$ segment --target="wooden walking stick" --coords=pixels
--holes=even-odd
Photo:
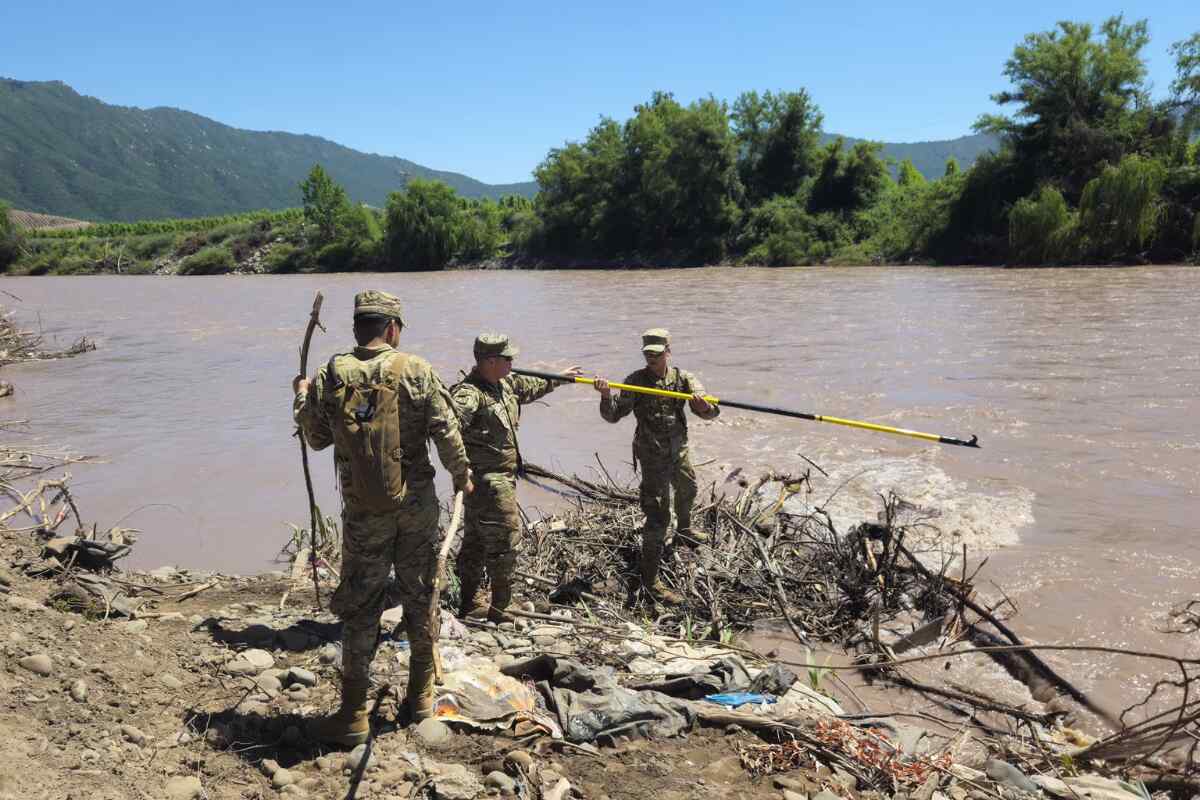
[[[440,614],[440,598],[441,590],[444,584],[444,574],[449,551],[453,542],[463,515],[464,497],[463,490],[458,490],[455,496],[450,524],[446,532],[437,558],[432,585],[432,593],[430,611],[430,631],[437,630]],[[435,684],[441,684],[443,677],[443,671],[440,653],[435,638],[434,651],[434,668]]]
[[[317,561],[317,548],[316,535],[320,514],[315,499],[309,467],[306,443],[302,432],[297,431],[301,452],[303,469],[310,509],[310,567],[312,571],[317,610],[321,611]],[[307,377],[307,363],[311,339],[315,328],[320,327],[324,333],[324,329],[319,320],[319,313],[324,297],[319,290],[316,294],[300,352],[300,377]]]

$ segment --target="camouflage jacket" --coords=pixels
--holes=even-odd
[[[399,424],[403,452],[402,463],[406,483],[411,489],[431,482],[435,470],[430,460],[427,442],[431,438],[437,447],[440,461],[459,486],[466,482],[468,464],[451,398],[446,388],[427,361],[411,355],[400,379]],[[296,395],[292,413],[307,442],[315,450],[325,449],[335,441],[329,419],[337,410],[329,408],[333,392],[327,364],[321,367],[311,381],[307,391]],[[344,380],[349,377],[377,379],[395,350],[385,344],[374,348],[356,347],[352,353],[336,355],[331,363],[338,377]],[[336,449],[334,454],[344,501],[348,507],[353,507],[355,499],[347,462],[338,456]]]
[[[556,388],[553,382],[530,376],[509,375],[496,384],[488,384],[474,368],[471,373],[451,390],[462,427],[463,440],[472,469],[477,473],[500,472],[515,472],[519,459],[517,436],[520,419],[520,406],[535,401]]]
[[[601,398],[600,414],[607,422],[616,423],[632,411],[637,422],[634,439],[635,449],[642,448],[655,452],[669,448],[672,444],[682,445],[687,443],[687,425],[684,411],[687,401],[624,391],[618,391],[607,399]],[[671,366],[661,381],[647,368],[642,368],[626,377],[623,382],[627,384],[692,394],[696,392],[705,393],[704,387],[692,373]],[[696,415],[704,419],[713,419],[719,415],[719,406],[713,405],[709,411]]]

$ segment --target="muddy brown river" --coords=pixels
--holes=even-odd
[[[728,409],[717,422],[692,424],[693,455],[707,481],[720,481],[732,466],[803,471],[802,453],[831,474],[814,482],[814,501],[831,509],[840,527],[874,516],[884,491],[936,510],[946,542],[990,555],[985,573],[1021,606],[1016,628],[1036,641],[1105,644],[1195,653],[1198,638],[1162,635],[1170,606],[1197,596],[1195,541],[1200,518],[1200,268],[1026,270],[897,268],[715,269],[623,272],[454,272],[438,274],[204,278],[104,277],[6,279],[4,302],[20,322],[64,346],[83,334],[97,341],[97,351],[71,360],[8,367],[3,376],[17,385],[16,398],[0,401],[0,419],[29,419],[27,440],[100,457],[106,464],[72,466],[73,485],[85,518],[143,530],[131,567],[169,563],[239,572],[269,570],[292,522],[307,523],[306,497],[290,415],[290,379],[297,370],[299,343],[315,290],[324,290],[327,333],[315,337],[312,366],[349,347],[351,297],[360,288],[378,286],[405,300],[407,321],[402,347],[428,358],[449,383],[470,365],[471,340],[479,330],[504,330],[522,349],[517,366],[554,369],[576,364],[616,381],[641,363],[638,332],[654,325],[672,329],[675,363],[693,371],[719,396],[957,436],[978,435],[983,449],[973,450]],[[591,473],[599,460],[618,477],[627,477],[632,423],[605,424],[590,387],[569,385],[524,412],[522,449],[528,459],[561,471]],[[1119,657],[1051,658],[1086,687],[1125,698],[1157,674]],[[338,508],[329,454],[313,457],[318,501],[327,513]],[[531,510],[553,506],[555,497],[523,484],[522,503]]]

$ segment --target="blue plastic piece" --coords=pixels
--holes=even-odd
[[[730,707],[736,707],[746,704],[773,704],[777,702],[777,698],[770,694],[746,692],[730,692],[709,695],[704,698],[709,701]]]

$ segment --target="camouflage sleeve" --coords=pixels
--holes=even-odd
[[[601,397],[600,412],[602,418],[611,423],[616,423],[633,411],[636,400],[637,394],[621,390],[610,396],[609,400]],[[626,377],[624,382],[628,384],[634,383],[636,373]]]
[[[556,382],[549,381],[538,377],[518,375],[511,378],[512,387],[520,405],[531,403],[551,392],[556,386]]]
[[[293,404],[293,418],[300,429],[308,446],[317,451],[327,448],[333,441],[333,433],[325,412],[324,394],[326,383],[327,364],[319,368],[311,380],[306,391],[296,394]]]
[[[439,460],[451,475],[456,489],[462,487],[466,482],[468,474],[468,462],[460,433],[458,418],[454,400],[440,378],[429,368],[429,394],[425,405],[426,429],[438,450]]]
[[[700,393],[702,395],[707,395],[705,388],[696,376],[689,372],[682,371],[685,381],[686,391],[690,394]],[[713,419],[719,416],[720,412],[720,408],[718,404],[710,404],[710,410],[703,413],[692,412],[702,419],[709,420]]]
[[[453,402],[461,427],[466,428],[470,426],[480,406],[480,394],[471,384],[462,383],[455,388],[451,395]]]

